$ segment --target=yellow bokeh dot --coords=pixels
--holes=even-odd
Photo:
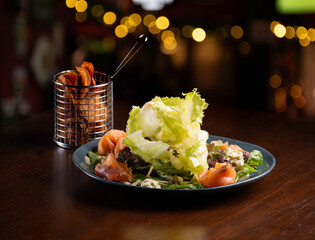
[[[310,44],[310,40],[308,36],[307,37],[303,39],[299,39],[299,42],[301,46],[306,47]]]
[[[295,29],[291,26],[287,26],[286,28],[286,32],[285,36],[287,39],[291,39],[294,38],[295,34]]]
[[[102,5],[98,4],[97,4],[93,6],[91,10],[93,16],[95,17],[99,17],[103,15],[104,11],[104,9]]]
[[[75,7],[77,11],[78,12],[82,12],[86,11],[88,5],[86,1],[84,0],[78,0],[75,5]]]
[[[281,24],[277,21],[272,21],[270,25],[270,29],[272,33],[273,32],[274,34],[274,29],[276,25]]]
[[[163,31],[161,35],[161,38],[163,42],[166,38],[170,37],[175,38],[175,34],[171,31],[169,30],[165,30],[167,31]]]
[[[284,25],[280,24],[277,24],[274,28],[274,34],[279,38],[280,38],[284,37],[286,33],[286,29]]]
[[[275,92],[275,110],[280,113],[285,111],[287,107],[287,93],[285,89],[283,88],[278,88]]]
[[[106,12],[103,17],[103,20],[105,24],[109,25],[113,24],[116,20],[116,18],[117,18],[115,13],[110,11],[108,12]]]
[[[76,5],[77,0],[66,0],[66,6],[69,8],[74,8]]]
[[[251,51],[251,47],[250,43],[246,41],[241,41],[243,42],[240,42],[239,46],[239,50],[241,54],[245,55],[249,53]]]
[[[76,21],[78,22],[82,22],[86,21],[87,17],[87,13],[85,11],[83,12],[76,12],[75,17]]]
[[[277,74],[274,74],[270,77],[269,81],[270,85],[272,88],[276,88],[280,87],[282,82],[282,78]]]
[[[297,97],[299,98],[294,99],[294,105],[298,108],[303,108],[306,104],[306,99],[305,97],[301,95],[302,96]]]
[[[310,28],[308,31],[308,35],[310,39],[310,41],[315,41],[315,29],[314,28]]]
[[[157,28],[161,29],[162,30],[166,29],[168,28],[170,23],[169,22],[168,18],[164,16],[159,16],[161,17],[158,17],[155,24],[156,24]]]
[[[120,38],[121,38],[125,37],[128,33],[128,28],[124,25],[118,25],[115,29],[115,35]]]
[[[201,42],[205,40],[206,36],[206,32],[201,28],[197,28],[193,30],[192,35],[193,39],[198,42]]]
[[[175,38],[171,37],[167,37],[164,41],[163,43],[165,48],[168,50],[172,50],[176,48],[177,44],[177,42]]]
[[[301,86],[300,86],[296,84],[292,86],[290,90],[290,94],[292,98],[297,98],[301,96],[302,94],[302,90]]]
[[[148,28],[149,32],[153,34],[157,34],[160,33],[161,30],[158,28],[157,27],[155,23],[155,21],[153,21],[149,24]]]
[[[182,29],[181,31],[183,36],[186,38],[190,38],[192,37],[192,33],[194,29],[191,25],[185,25]]]
[[[131,14],[129,17],[129,21],[132,26],[136,26],[140,25],[140,24],[142,20],[141,16],[139,14],[135,13]]]
[[[155,22],[156,20],[155,16],[151,14],[147,14],[143,19],[143,23],[146,27],[150,27],[149,26],[151,22]]]
[[[297,37],[300,39],[305,39],[308,35],[307,29],[304,27],[301,26],[297,28],[296,33]]]
[[[231,33],[232,37],[236,39],[240,39],[243,35],[243,29],[239,26],[235,25],[237,26],[233,26],[231,29]]]

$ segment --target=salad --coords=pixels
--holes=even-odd
[[[129,118],[127,122],[126,131],[114,129],[110,130],[100,139],[96,152],[89,151],[84,161],[90,165],[96,175],[109,180],[137,186],[156,188],[190,189],[214,187],[232,184],[250,176],[248,175],[256,171],[256,166],[262,164],[263,157],[259,150],[248,152],[238,146],[217,140],[207,143],[209,135],[207,131],[201,129],[202,120],[204,116],[204,110],[209,106],[195,89],[193,91],[183,95],[183,98],[177,97],[156,97],[142,106],[133,106],[129,114]]]

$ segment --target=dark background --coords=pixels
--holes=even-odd
[[[96,70],[112,74],[141,33],[148,34],[149,40],[137,54],[115,78],[114,87],[115,100],[143,103],[156,95],[165,96],[178,96],[196,87],[208,103],[275,112],[295,117],[315,118],[315,44],[312,40],[307,46],[302,46],[296,36],[292,39],[276,37],[270,30],[270,24],[275,20],[286,26],[311,28],[315,27],[315,12],[282,13],[277,10],[275,1],[225,0],[176,0],[159,11],[146,11],[129,0],[88,0],[87,19],[83,22],[77,22],[75,18],[76,10],[68,8],[64,1],[42,0],[0,0],[0,52],[0,128],[4,127],[53,107],[53,75],[63,70],[72,69],[84,60],[91,61],[94,65]],[[151,34],[143,24],[139,25],[135,31],[122,38],[116,37],[114,31],[121,18],[137,12],[142,18],[147,14],[152,14],[157,17],[166,16],[170,22],[169,29],[179,33],[176,37],[178,45],[175,55],[167,55],[160,50],[160,34]],[[106,25],[91,14],[91,9],[96,4],[102,5],[105,12],[112,11],[116,13],[117,19],[113,25]],[[190,38],[185,38],[180,31],[186,25],[203,28],[207,33],[207,38],[199,43]],[[240,39],[233,38],[230,32],[231,26],[240,25],[245,33]],[[275,74],[281,77],[281,84],[275,88],[270,85],[270,78]],[[292,86],[297,86],[303,91],[297,96],[292,96],[291,92]],[[251,47],[247,53],[239,49],[244,42]]]

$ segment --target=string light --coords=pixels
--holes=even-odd
[[[286,32],[285,36],[287,39],[291,39],[294,38],[295,34],[295,29],[291,26],[286,26]]]
[[[240,26],[236,25],[237,26],[233,26],[231,29],[231,33],[232,37],[236,39],[240,39],[243,35],[243,30]]]
[[[85,11],[83,12],[76,12],[75,17],[76,21],[81,22],[82,22],[86,21],[87,17],[87,13]]]
[[[201,28],[197,28],[193,30],[192,35],[193,39],[197,42],[201,42],[205,40],[204,39],[206,38],[206,32]]]
[[[274,28],[274,34],[279,38],[280,38],[284,37],[286,33],[286,29],[284,25],[280,24],[277,24]]]
[[[91,10],[93,16],[96,17],[101,17],[104,13],[104,9],[102,5],[98,4],[97,4],[93,6]]]
[[[78,0],[75,4],[75,8],[77,11],[78,12],[82,12],[86,11],[88,5],[86,1],[84,0]]]
[[[182,32],[181,30],[183,36],[186,38],[190,38],[192,37],[192,33],[194,29],[191,25],[186,25],[182,28]]]
[[[239,48],[240,53],[244,55],[249,54],[250,50],[251,52],[251,47],[250,43],[246,41],[242,41],[241,43],[240,41]]]
[[[77,0],[66,0],[66,6],[69,8],[74,8],[76,5]]]
[[[117,18],[115,13],[113,12],[109,12],[111,11],[107,12],[106,12],[103,17],[103,20],[105,24],[109,25],[113,24],[116,20],[116,18]]]
[[[174,27],[170,27],[170,22],[168,18],[164,16],[155,17],[153,14],[146,14],[143,18],[137,13],[132,13],[131,15],[122,17],[114,30],[116,38],[124,38],[127,34],[135,31],[141,23],[148,28],[148,31],[153,34],[161,40],[160,49],[162,53],[172,55],[178,52],[178,41],[182,41],[182,37],[189,39],[190,38],[197,42],[201,42],[207,39],[216,38],[220,40],[230,37],[238,40],[244,37],[244,29],[240,25],[235,25],[231,27],[219,27],[215,29],[206,31],[199,27],[195,27],[190,25],[186,25],[181,28]],[[306,99],[303,95],[301,86],[296,84],[291,87],[289,93],[281,87],[283,79],[277,74],[273,74],[269,80],[270,86],[275,89],[274,95],[275,101],[275,110],[280,113],[286,111],[287,107],[287,99],[289,95],[294,102],[295,108],[303,108],[306,104]],[[296,39],[302,47],[306,47],[315,40],[315,28],[308,29],[303,26],[285,26],[277,21],[272,21],[269,26],[271,32],[278,38]],[[65,0],[66,7],[76,9],[75,17],[76,21],[81,22],[86,21],[88,15],[86,11],[88,7],[87,0]],[[106,25],[113,25],[117,20],[117,15],[113,12],[109,11],[105,13],[103,6],[99,4],[95,4],[91,9],[92,16],[96,17],[99,22],[103,20]],[[115,41],[113,37],[103,39],[100,45],[105,51],[112,51],[115,47]],[[248,54],[251,50],[251,44],[247,41],[240,41],[238,47],[241,54]],[[95,44],[93,49],[98,51],[99,47]],[[313,94],[315,99],[315,89]],[[228,34],[230,30],[230,35]]]
[[[308,31],[308,35],[310,39],[310,41],[315,41],[315,29],[314,28],[310,28]]]
[[[147,14],[143,19],[143,24],[147,27],[149,27],[150,23],[156,21],[156,20],[155,16],[151,14]]]
[[[290,94],[292,98],[297,98],[301,96],[302,94],[302,89],[299,85],[295,84],[291,87]]]
[[[293,27],[291,26],[285,26],[277,21],[274,21],[270,23],[270,30],[273,34],[279,38],[283,38],[284,36],[288,39],[292,39],[297,38],[301,46],[306,47],[312,42],[315,41],[315,29],[313,28],[306,29],[304,26]]]
[[[128,33],[128,28],[124,25],[118,25],[115,29],[115,35],[119,38],[124,38]]]
[[[130,15],[129,20],[130,24],[133,26],[137,26],[141,24],[142,19],[140,15],[136,13],[134,13]]]
[[[274,74],[270,77],[269,82],[271,87],[276,89],[276,88],[280,87],[282,82],[282,78],[277,74]]]
[[[168,18],[164,16],[159,16],[161,17],[158,17],[155,24],[156,24],[156,27],[162,30],[167,29],[169,26],[169,22]]]

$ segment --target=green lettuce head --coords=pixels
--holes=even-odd
[[[208,132],[201,130],[201,125],[204,114],[204,110],[209,106],[194,89],[191,93],[183,94],[184,98],[176,97],[156,97],[144,104],[142,108],[134,106],[130,112],[126,130],[127,136],[123,143],[128,145],[133,153],[138,155],[148,162],[152,164],[157,172],[166,175],[175,175],[173,174],[183,175],[192,174],[196,176],[203,171],[208,169],[207,158],[208,153],[206,144],[208,137]]]

